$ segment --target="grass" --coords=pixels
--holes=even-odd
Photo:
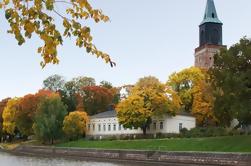
[[[246,136],[235,136],[221,137],[199,138],[186,138],[164,139],[160,139],[138,140],[116,140],[110,141],[106,140],[98,141],[93,141],[81,140],[70,142],[59,144],[55,146],[60,147],[73,147],[84,148],[107,149],[117,149],[150,150],[173,151],[197,151],[220,152],[251,152],[251,135]]]

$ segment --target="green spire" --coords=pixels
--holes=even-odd
[[[222,24],[222,23],[218,18],[216,10],[214,3],[214,0],[207,0],[206,10],[205,11],[204,18],[201,24],[201,25],[208,22],[213,23],[218,23]]]

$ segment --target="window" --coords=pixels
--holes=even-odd
[[[179,124],[179,131],[183,128],[182,125],[184,124],[180,123]]]
[[[101,131],[101,124],[99,124],[98,127],[98,131]]]
[[[164,127],[163,122],[160,122],[160,129],[162,130]]]
[[[201,30],[200,35],[200,43],[202,46],[205,42],[205,35],[204,30]]]
[[[103,131],[106,131],[106,124],[103,124]]]
[[[111,131],[111,125],[109,123],[108,127],[108,131]]]
[[[157,128],[157,123],[155,121],[153,124],[153,129],[156,130]]]
[[[212,18],[215,18],[215,14],[213,12],[212,14]]]
[[[211,39],[212,40],[212,44],[219,44],[219,39],[220,41],[219,35],[219,31],[215,28],[213,31]]]
[[[122,127],[119,123],[119,130],[123,129],[122,128]]]
[[[116,131],[116,124],[113,125],[113,130]]]
[[[93,131],[95,131],[95,124],[93,124]]]
[[[90,124],[88,124],[88,131],[90,131]]]

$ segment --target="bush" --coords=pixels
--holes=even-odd
[[[187,138],[194,137],[208,137],[225,136],[230,135],[230,134],[226,128],[218,127],[207,127],[209,128],[201,127],[196,127],[198,128],[194,128],[189,131],[186,129],[181,129],[181,136],[184,137],[189,137]]]
[[[86,124],[89,120],[87,115],[86,112],[79,111],[76,111],[69,113],[69,115],[65,116],[63,123],[63,130],[65,134],[70,140],[74,140],[80,138],[82,136],[84,136],[86,128]]]

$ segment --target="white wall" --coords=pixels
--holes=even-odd
[[[124,128],[121,124],[121,128],[120,130],[118,120],[115,116],[110,118],[100,118],[90,119],[90,121],[88,125],[87,126],[87,132],[86,134],[90,136],[96,136],[105,135],[103,136],[112,135],[116,135],[137,134],[142,134],[143,132],[140,128],[136,129],[128,129]],[[147,133],[152,133],[150,134],[159,133],[179,133],[179,127],[190,129],[195,127],[195,119],[196,118],[188,116],[178,115],[174,117],[172,117],[166,116],[162,118],[153,118],[152,124],[151,124],[149,129],[147,129]],[[162,127],[164,128],[161,128],[161,123],[163,124]],[[109,128],[109,124],[110,126],[110,131]],[[114,124],[115,126],[115,131],[114,128]],[[99,130],[99,126],[100,124],[100,128]],[[105,125],[105,129],[104,131],[104,127]],[[90,124],[90,129],[89,127]]]

